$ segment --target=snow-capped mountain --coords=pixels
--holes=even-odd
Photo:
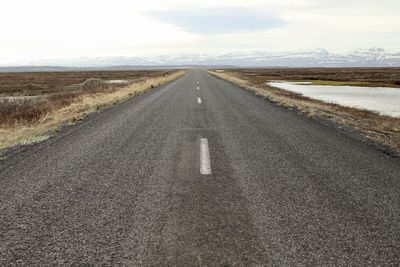
[[[177,66],[193,66],[197,65],[206,66],[221,65],[225,66],[258,67],[326,67],[400,67],[400,53],[390,53],[381,48],[373,48],[369,49],[360,49],[344,54],[331,53],[324,49],[317,49],[308,51],[286,52],[265,52],[261,51],[247,52],[240,52],[215,55],[193,54],[176,55],[174,56],[169,55],[148,57],[118,57],[96,58],[83,58],[67,60],[54,60],[31,62],[25,65],[44,66],[81,67],[145,66],[164,66],[168,65]]]

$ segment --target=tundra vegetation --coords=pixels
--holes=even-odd
[[[42,72],[20,73],[0,73],[0,149],[18,144],[40,140],[45,138],[58,130],[60,126],[73,123],[84,118],[87,114],[108,106],[125,100],[130,97],[140,94],[152,88],[180,77],[186,72],[182,70],[159,70],[155,71],[91,71],[69,72]]]
[[[362,133],[367,137],[373,140],[390,147],[400,153],[400,118],[396,118],[379,114],[374,112],[352,108],[324,102],[306,97],[302,95],[269,86],[265,83],[272,80],[299,81],[308,81],[315,84],[330,85],[338,85],[398,87],[400,91],[400,68],[301,68],[297,69],[293,68],[272,68],[270,69],[243,69],[211,70],[210,73],[216,76],[234,83],[240,86],[252,91],[256,94],[264,97],[270,101],[290,109],[294,109],[306,114],[310,117],[327,119],[334,122],[339,125],[343,125],[351,127]]]

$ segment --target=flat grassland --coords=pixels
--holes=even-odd
[[[273,68],[269,69],[233,69],[232,71],[247,77],[251,77],[252,80],[256,82],[264,82],[270,80],[303,81],[308,81],[314,84],[329,85],[342,85],[361,86],[384,87],[400,87],[400,68]]]
[[[388,87],[400,87],[400,68],[271,68],[267,69],[256,68],[252,69],[237,69],[215,70],[209,72],[214,75],[248,89],[264,97],[273,102],[290,109],[295,109],[305,114],[310,117],[322,118],[333,121],[338,124],[349,126],[361,132],[370,139],[377,141],[395,149],[400,152],[400,119],[382,115],[370,111],[357,109],[324,102],[306,97],[302,95],[269,86],[265,82],[273,80],[298,81],[309,81],[315,84],[328,85],[377,86]]]
[[[137,70],[133,71],[87,71],[65,72],[36,72],[14,73],[0,73],[0,148],[4,148],[15,144],[36,141],[47,137],[51,131],[57,130],[60,125],[73,123],[84,118],[89,113],[124,100],[169,81],[174,80],[185,73],[181,70]]]
[[[118,80],[132,80],[149,77],[156,77],[160,75],[171,73],[173,71],[167,71],[159,70],[155,71],[141,70],[133,71],[79,71],[57,72],[6,72],[0,73],[0,78],[1,84],[0,91],[0,95],[32,95],[47,94],[61,92],[65,92],[68,86],[80,84],[89,79]]]

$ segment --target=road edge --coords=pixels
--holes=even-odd
[[[347,125],[339,123],[326,117],[321,116],[317,114],[310,115],[299,108],[300,107],[292,106],[288,107],[277,101],[270,98],[268,95],[260,93],[260,89],[250,85],[237,83],[234,79],[230,80],[225,77],[220,76],[214,72],[209,70],[204,70],[209,74],[216,78],[229,83],[249,92],[276,106],[281,108],[287,111],[293,112],[301,116],[312,120],[327,126],[336,130],[340,132],[353,139],[357,140],[370,146],[392,157],[396,158],[400,158],[400,148],[395,148],[377,140],[370,137],[364,132],[354,127]]]
[[[19,154],[36,146],[44,142],[52,140],[56,137],[64,133],[68,130],[72,130],[78,127],[92,118],[97,115],[107,111],[113,108],[126,102],[147,94],[158,89],[165,87],[186,75],[190,71],[186,70],[182,70],[182,73],[178,75],[172,79],[160,84],[157,86],[150,87],[145,90],[139,92],[131,95],[128,97],[117,102],[112,104],[102,106],[101,108],[85,113],[84,117],[78,120],[74,120],[73,122],[65,122],[60,124],[54,129],[50,129],[46,132],[40,135],[34,137],[33,141],[27,142],[18,143],[7,147],[0,148],[0,163],[8,158],[13,155]]]

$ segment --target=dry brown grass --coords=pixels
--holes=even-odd
[[[183,75],[186,71],[173,71],[163,72],[159,71],[157,74],[132,80],[128,85],[121,86],[104,84],[100,82],[89,82],[90,85],[84,81],[80,84],[64,87],[64,90],[57,89],[48,94],[44,94],[42,90],[34,97],[19,96],[12,98],[3,98],[0,102],[0,148],[3,148],[26,142],[40,140],[50,133],[58,129],[60,125],[67,123],[73,123],[84,118],[88,114],[100,109],[117,103],[142,93],[164,83],[174,80]]]
[[[308,98],[298,94],[272,87],[266,85],[264,78],[261,83],[259,78],[254,79],[254,75],[248,75],[248,70],[242,73],[238,70],[219,72],[209,71],[211,74],[234,83],[253,92],[258,95],[262,95],[271,101],[290,109],[295,109],[300,111],[308,116],[324,118],[335,122],[335,123],[352,127],[365,134],[367,137],[396,149],[400,149],[400,119],[381,115],[373,112],[326,103],[321,101]]]
[[[233,69],[229,72],[237,73],[243,77],[250,78],[256,82],[262,83],[268,80],[278,80],[301,81],[310,81],[318,84],[341,85],[377,86],[396,87],[400,87],[400,68],[272,68],[268,69]]]
[[[146,70],[137,70],[133,71],[88,71],[66,72],[52,72],[0,73],[0,125],[5,126],[11,126],[19,124],[28,125],[35,123],[48,113],[68,105],[75,101],[85,94],[89,94],[103,92],[112,92],[120,87],[127,85],[125,84],[111,84],[106,82],[110,80],[126,80],[128,83],[137,82],[144,79],[155,78],[171,74],[173,72],[158,70],[154,71]]]
[[[69,91],[76,89],[73,85],[81,84],[88,80],[98,79],[103,80],[135,80],[145,78],[159,77],[161,75],[168,75],[174,71],[158,70],[135,70],[131,71],[127,70],[128,71],[77,71],[55,72],[28,72],[14,73],[0,72],[0,79],[1,83],[0,90],[0,95],[22,95],[26,96],[31,95],[41,95]]]
[[[19,97],[8,98],[0,99],[0,127],[13,127],[19,125],[31,125],[36,123],[48,113],[66,106],[77,100],[82,94],[70,92],[72,93],[58,93],[43,97],[28,98],[23,96]]]

